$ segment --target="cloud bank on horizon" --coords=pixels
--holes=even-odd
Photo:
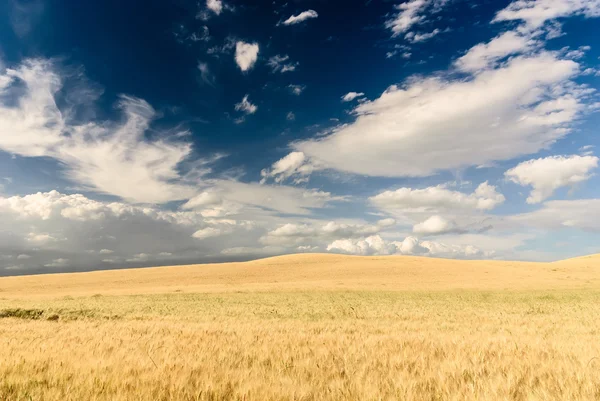
[[[358,2],[345,6],[342,25],[335,6],[312,1],[302,7],[277,1],[259,10],[218,0],[189,4],[187,19],[167,4],[138,17],[134,8],[113,9],[99,1],[60,16],[55,1],[48,0],[18,27],[6,16],[0,42],[0,227],[0,275],[244,259],[297,252],[331,252],[366,255],[417,255],[437,257],[549,260],[600,252],[600,181],[598,174],[600,53],[600,0],[516,0],[485,6],[459,0],[412,0],[381,4]],[[95,40],[112,28],[105,15],[130,21]],[[3,6],[8,17],[19,1]]]

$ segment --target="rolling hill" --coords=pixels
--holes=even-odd
[[[95,294],[114,295],[178,292],[209,292],[318,289],[323,290],[353,289],[376,290],[442,290],[465,289],[502,290],[600,288],[600,254],[587,256],[550,263],[539,263],[504,261],[467,261],[405,256],[351,256],[327,254],[296,254],[263,259],[247,262],[191,265],[27,276],[0,278],[0,298],[38,298],[68,296],[81,296]]]

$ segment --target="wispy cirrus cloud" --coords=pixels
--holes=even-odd
[[[272,72],[277,73],[277,72],[282,73],[295,71],[299,63],[297,62],[291,62],[288,55],[276,55],[268,59],[267,65],[272,68]]]
[[[310,19],[314,19],[318,17],[318,13],[316,11],[312,10],[307,10],[297,15],[293,15],[289,17],[289,18],[282,22],[283,25],[293,25],[298,24]]]
[[[48,60],[30,59],[0,75],[0,90],[6,99],[10,99],[14,103],[0,105],[0,128],[5,134],[0,137],[0,150],[27,157],[50,157],[63,164],[65,175],[82,187],[92,191],[113,195],[135,202],[161,203],[192,196],[195,192],[192,187],[174,182],[181,179],[178,169],[179,164],[190,156],[192,146],[183,140],[160,138],[150,141],[144,136],[157,113],[148,103],[138,98],[122,95],[117,104],[124,117],[122,122],[104,121],[99,123],[87,121],[83,123],[71,120],[69,110],[60,110],[54,98],[63,87],[63,80],[54,63]],[[186,136],[183,130],[175,138]]]
[[[258,109],[258,107],[250,102],[249,99],[249,95],[245,95],[241,101],[235,105],[235,109],[236,111],[240,111],[246,114],[247,115],[254,114]]]

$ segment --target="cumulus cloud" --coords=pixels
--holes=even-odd
[[[369,201],[375,206],[383,210],[390,211],[396,210],[409,211],[424,211],[457,210],[490,210],[503,203],[505,198],[502,194],[497,192],[496,187],[491,185],[486,181],[478,186],[473,193],[467,194],[457,191],[450,190],[441,185],[422,189],[402,188],[391,191],[385,191],[370,198]]]
[[[594,156],[585,156],[573,155],[571,156],[554,156],[526,161],[505,172],[505,176],[513,182],[523,186],[530,186],[533,188],[529,196],[526,200],[528,204],[534,204],[539,203],[551,196],[559,187],[572,186],[587,180],[591,177],[590,171],[598,167],[598,158]]]
[[[407,236],[404,240],[400,242],[396,241],[394,244],[398,252],[405,255],[422,255],[428,252],[428,249],[420,245],[420,242],[418,238],[411,236]]]
[[[222,12],[223,8],[223,2],[220,0],[207,0],[206,3],[206,7],[217,15],[218,15]]]
[[[308,10],[306,11],[299,13],[301,14],[291,16],[282,23],[284,25],[291,25],[298,24],[309,19],[313,19],[318,17],[318,13],[316,11],[312,10]]]
[[[11,260],[0,260],[0,276],[6,267],[15,265],[13,260],[18,260],[21,272],[40,272],[87,269],[111,266],[125,267],[142,264],[153,265],[167,260],[185,262],[206,260],[223,248],[247,242],[246,238],[255,225],[247,221],[205,217],[199,210],[163,210],[156,207],[133,205],[117,202],[103,202],[90,199],[80,194],[68,195],[53,191],[22,196],[0,197],[0,227],[10,227],[10,231],[0,231],[0,254],[12,256]],[[219,238],[208,237],[206,233],[216,231],[221,233]],[[198,241],[199,233],[204,233],[202,241]],[[252,239],[256,241],[258,234],[254,234]],[[143,260],[140,254],[148,255]]]
[[[299,63],[297,62],[291,62],[288,55],[280,56],[282,55],[276,55],[268,59],[267,65],[273,69],[271,70],[275,73],[279,72],[282,73],[295,71],[295,70]]]
[[[237,64],[241,71],[245,72],[251,69],[255,64],[257,60],[259,51],[259,45],[256,43],[248,43],[241,41],[237,41],[235,48],[235,60]]]
[[[462,231],[458,229],[456,223],[448,220],[443,217],[438,215],[430,216],[427,220],[417,224],[413,227],[413,231],[415,234],[428,235],[436,235],[454,232],[458,232]]]
[[[299,215],[308,220],[313,210],[325,207],[332,202],[344,200],[325,192],[278,185],[274,186],[232,181],[213,181],[211,187],[176,210],[164,210],[159,207],[93,200],[81,194],[65,194],[55,191],[20,196],[0,197],[0,226],[11,228],[0,232],[0,255],[11,256],[0,260],[0,276],[5,268],[18,265],[22,272],[36,272],[154,265],[169,262],[188,263],[223,259],[221,251],[230,248],[256,247],[260,239],[286,222],[299,220]],[[371,233],[392,225],[394,220],[387,219],[371,226],[355,227],[351,224],[332,223],[320,228],[327,239],[351,235],[352,232]],[[60,264],[53,261],[61,258],[69,261]],[[283,251],[269,248],[272,255]],[[288,252],[294,251],[296,247],[284,249]]]
[[[374,235],[366,238],[357,240],[347,239],[336,240],[327,246],[327,251],[332,251],[351,254],[366,255],[388,255],[393,253],[396,251],[396,247],[392,244],[388,243],[378,235]]]
[[[485,251],[473,245],[465,245],[449,244],[433,241],[421,241],[414,237],[407,237],[402,241],[388,241],[377,235],[359,239],[343,239],[334,241],[327,246],[328,251],[348,254],[367,255],[390,255],[395,254],[452,258],[471,259],[475,259],[494,256],[494,251]]]
[[[364,96],[364,93],[360,92],[361,93],[354,92],[350,92],[341,97],[343,103],[344,102],[349,102],[357,98]]]
[[[245,95],[241,101],[235,105],[235,109],[236,111],[240,111],[246,114],[247,115],[253,114],[257,111],[258,107],[250,102],[249,99],[249,95]]]

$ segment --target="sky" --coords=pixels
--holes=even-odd
[[[550,261],[600,252],[600,178],[599,174],[600,0],[454,0],[362,1],[288,0],[284,1],[176,0],[89,1],[9,0],[0,3],[0,276],[243,260],[291,253],[324,252],[364,255],[413,255],[445,258]]]

